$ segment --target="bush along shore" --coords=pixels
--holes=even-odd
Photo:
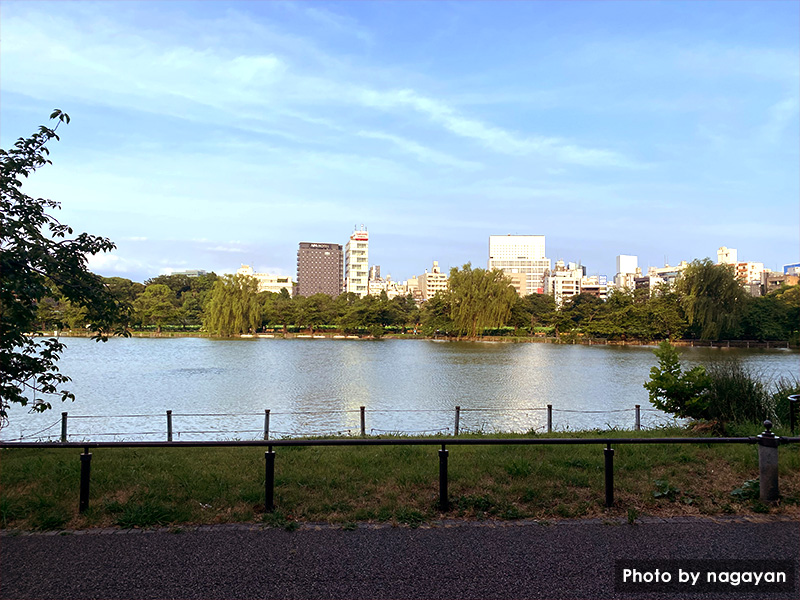
[[[276,447],[274,511],[265,512],[264,448],[99,448],[93,450],[90,506],[79,514],[80,449],[74,448],[17,448],[1,450],[0,526],[14,530],[50,530],[107,527],[123,528],[226,523],[260,523],[292,529],[302,522],[325,522],[351,527],[360,522],[378,522],[416,526],[441,519],[536,519],[544,522],[567,518],[603,517],[634,521],[641,516],[718,515],[772,515],[800,516],[800,455],[795,444],[781,446],[779,454],[780,501],[769,506],[759,499],[757,446],[750,444],[620,444],[615,447],[614,470],[615,507],[605,508],[603,445],[449,445],[449,510],[441,512],[439,502],[437,446]],[[676,428],[647,431],[593,431],[540,437],[698,437],[696,431]],[[728,435],[745,436],[761,433],[758,426],[731,425]],[[778,429],[775,433],[788,436],[788,430]],[[532,437],[510,433],[502,437]]]

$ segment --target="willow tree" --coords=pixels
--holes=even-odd
[[[737,324],[747,299],[744,291],[730,265],[715,265],[708,258],[701,260],[696,260],[689,264],[676,282],[676,290],[689,325],[694,332],[704,339],[719,339],[725,334],[730,335]]]
[[[218,335],[227,336],[256,330],[261,324],[261,303],[258,297],[258,282],[254,277],[238,275],[227,275],[223,278],[217,279],[212,290],[204,321],[204,327],[210,332]]]
[[[509,321],[517,295],[509,279],[499,270],[472,269],[471,264],[467,262],[460,271],[457,267],[451,268],[448,286],[448,295],[450,307],[450,315],[458,335],[474,338],[485,328],[503,327]]]

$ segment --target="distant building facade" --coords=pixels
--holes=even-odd
[[[422,275],[418,275],[415,279],[421,300],[426,301],[432,298],[438,292],[443,292],[447,291],[449,277],[440,271],[438,260],[433,262],[431,273],[426,270]]]
[[[297,295],[306,297],[319,293],[326,294],[332,297],[336,297],[342,293],[343,271],[343,253],[341,244],[301,242],[298,249],[297,258]]]
[[[618,255],[616,258],[616,274],[614,278],[614,285],[618,288],[631,290],[635,288],[635,278],[641,276],[642,272],[638,265],[638,257],[633,255]]]
[[[545,257],[545,235],[494,235],[489,237],[489,251],[488,270],[498,269],[509,275],[518,274],[525,274],[525,286],[517,290],[520,296],[536,293],[545,293],[544,276],[550,268],[551,264],[549,259]]]
[[[354,231],[345,247],[344,280],[344,291],[350,293],[354,293],[360,297],[368,296],[369,290],[368,282],[369,280],[369,264],[368,259],[369,237],[368,233],[362,224],[361,229]]]
[[[255,273],[252,267],[248,265],[243,265],[237,271],[237,275],[242,275],[254,278],[258,283],[258,292],[268,292],[279,293],[285,288],[290,295],[294,292],[294,284],[289,276],[274,275],[262,273]]]
[[[717,264],[729,264],[734,265],[738,263],[737,250],[723,246],[718,249],[717,254]]]
[[[686,261],[681,261],[678,265],[674,266],[666,265],[663,267],[649,267],[647,275],[652,278],[658,278],[663,282],[670,283],[674,283],[685,269],[689,266]],[[637,283],[637,288],[641,287]]]
[[[800,263],[793,263],[795,264],[784,265],[783,269],[783,273],[787,275],[793,275],[797,276],[800,275]]]
[[[565,264],[563,260],[557,260],[552,270],[545,271],[544,286],[545,293],[553,296],[557,307],[561,307],[566,300],[581,293],[581,281],[584,276],[584,269],[574,263]]]
[[[183,271],[174,271],[169,274],[171,275],[175,275],[191,277],[198,277],[203,276],[209,274],[204,270],[187,270]]]

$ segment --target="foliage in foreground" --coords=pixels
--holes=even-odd
[[[110,240],[84,233],[74,236],[72,228],[58,221],[50,212],[60,208],[59,203],[48,199],[34,198],[22,192],[23,181],[45,164],[51,164],[47,143],[58,138],[56,130],[61,123],[69,123],[69,116],[56,109],[50,116],[57,122],[54,128],[42,126],[29,138],[19,138],[10,150],[0,150],[0,272],[3,276],[0,291],[0,426],[6,418],[10,403],[31,404],[34,411],[50,409],[49,395],[59,395],[62,400],[74,397],[64,386],[71,379],[59,371],[56,363],[64,345],[54,338],[37,341],[26,335],[36,330],[41,307],[48,308],[47,299],[57,298],[74,309],[81,324],[85,324],[103,340],[121,320],[119,307],[100,277],[87,269],[87,256],[112,250],[115,246]],[[50,320],[63,327],[64,316],[50,310]]]
[[[682,371],[677,349],[664,340],[654,352],[660,363],[651,369],[650,378],[643,386],[648,390],[650,401],[654,407],[680,418],[715,422],[720,430],[724,430],[726,423],[745,423],[760,424],[767,418],[778,424],[788,424],[788,396],[797,392],[799,382],[786,379],[780,380],[771,385],[763,376],[737,360],[728,360],[715,363],[708,367],[698,366],[686,372]]]

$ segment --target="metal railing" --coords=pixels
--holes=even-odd
[[[296,439],[235,441],[165,441],[114,442],[0,442],[0,448],[83,448],[84,452],[80,456],[81,465],[80,480],[79,511],[83,512],[89,507],[89,500],[92,448],[163,448],[196,447],[267,447],[265,454],[265,485],[264,498],[265,510],[271,513],[275,508],[274,500],[276,447],[387,446],[406,446],[410,445],[441,446],[439,452],[439,507],[443,512],[448,510],[448,445],[583,445],[598,444],[605,445],[604,456],[605,507],[614,506],[613,460],[614,450],[611,445],[642,444],[758,444],[760,497],[763,502],[772,503],[778,501],[778,447],[782,444],[800,442],[800,437],[777,437],[771,432],[772,422],[764,421],[765,431],[757,436],[746,437],[644,438],[438,438],[419,439],[371,438]]]

